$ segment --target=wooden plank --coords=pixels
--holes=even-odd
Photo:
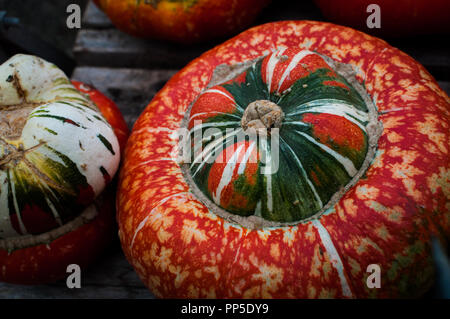
[[[105,298],[120,298],[151,299],[155,297],[142,283],[134,270],[125,258],[118,242],[116,240],[105,253],[98,258],[97,262],[87,269],[81,271],[81,288],[77,289],[71,289],[67,288],[65,279],[52,284],[31,286],[13,285],[12,284],[0,283],[0,299],[3,298],[74,298],[86,299]]]
[[[137,118],[153,97],[176,72],[176,70],[154,70],[132,69],[124,69],[122,68],[114,69],[94,67],[80,67],[75,69],[71,79],[84,82],[94,86],[114,101],[115,101],[122,113],[130,129]]]
[[[78,34],[74,50],[74,54],[79,65],[84,66],[122,67],[131,68],[180,68],[184,66],[189,62],[214,46],[212,43],[195,46],[181,46],[174,44],[165,43],[134,38],[116,29],[108,29],[104,30],[81,30]],[[428,69],[437,79],[450,80],[450,50],[446,48],[411,47],[409,43],[393,41],[392,44],[413,57]]]
[[[175,44],[144,40],[132,37],[116,29],[110,29],[100,30],[88,29],[79,31],[73,52],[79,66],[99,66],[116,67],[139,68],[179,68],[185,65],[205,51],[213,47],[213,44],[204,44],[196,46],[183,46]]]
[[[82,24],[82,29],[89,28],[96,29],[113,28],[113,24],[112,24],[110,19],[91,1],[89,1],[86,7],[85,12],[83,15]]]

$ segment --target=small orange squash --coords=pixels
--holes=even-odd
[[[159,39],[181,43],[193,43],[231,35],[250,25],[259,13],[269,2],[269,0],[147,0],[93,0],[97,5],[105,12],[119,29],[139,37]]]

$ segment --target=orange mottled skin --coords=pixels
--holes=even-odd
[[[145,284],[159,297],[192,298],[319,298],[418,297],[431,286],[433,273],[429,240],[432,233],[444,242],[450,236],[449,144],[449,99],[429,73],[415,60],[381,40],[351,29],[326,23],[307,21],[284,21],[255,27],[205,53],[176,74],[154,98],[136,122],[127,147],[118,190],[118,208],[119,234],[125,254]],[[178,164],[170,158],[177,141],[173,134],[179,127],[188,107],[209,82],[216,66],[223,63],[232,64],[265,55],[282,45],[314,50],[343,63],[351,64],[376,105],[384,128],[379,141],[376,157],[364,176],[330,209],[317,220],[302,222],[295,226],[251,230],[231,223],[211,212],[191,193]],[[369,264],[378,264],[381,268],[381,289],[369,289],[366,284]]]
[[[268,4],[270,0],[182,0],[178,1],[156,0],[151,1],[121,0],[93,0],[107,14],[115,25],[120,29],[138,37],[153,38],[181,43],[192,43],[227,36],[242,30],[251,24],[263,7]]]
[[[356,125],[337,116],[329,114],[308,114],[308,113],[303,116],[302,120],[307,123],[311,123],[314,134],[323,143],[331,147],[335,144],[340,147],[346,147],[350,149],[354,149],[359,151],[365,146],[365,142],[363,134]]]
[[[115,197],[114,183],[107,186],[97,206],[99,215],[90,222],[54,240],[47,245],[43,244],[9,252],[0,249],[0,281],[18,284],[42,284],[56,281],[66,276],[67,265],[76,264],[83,268],[92,263],[101,253],[114,237],[117,227],[114,220],[115,209],[114,205]],[[88,95],[97,106],[107,121],[111,124],[118,139],[121,150],[124,149],[129,132],[126,124],[117,106],[105,96],[94,88],[83,83],[74,81],[74,86],[82,92]]]

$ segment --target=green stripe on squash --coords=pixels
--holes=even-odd
[[[362,166],[368,150],[368,136],[366,130],[368,119],[368,109],[363,98],[347,79],[331,69],[320,68],[294,81],[290,88],[282,92],[269,93],[268,87],[264,80],[262,66],[264,60],[259,60],[245,71],[245,82],[232,81],[220,85],[232,95],[235,102],[243,110],[254,101],[267,100],[276,103],[285,114],[279,133],[279,170],[271,175],[261,173],[264,165],[259,165],[258,185],[249,188],[242,174],[230,178],[224,170],[223,176],[211,176],[212,161],[190,164],[190,173],[197,187],[213,202],[230,213],[243,216],[258,215],[269,221],[282,222],[293,222],[305,219],[320,211],[341,188],[348,184]],[[219,114],[208,118],[205,122],[193,127],[192,131],[201,130],[202,134],[212,126],[224,135],[231,129],[240,129],[243,112],[237,107],[232,114]],[[208,182],[210,178],[222,179],[222,184],[228,181],[234,185],[235,200],[243,196],[246,203],[245,207],[228,206],[229,199],[217,198],[217,189],[208,189]],[[225,140],[218,144],[224,149],[231,144],[241,142],[249,137],[241,137]],[[218,142],[217,138],[201,140],[202,150]],[[267,151],[258,143],[259,154],[271,153],[271,140],[267,138]],[[220,154],[220,147],[217,155],[210,151],[205,155],[214,160]],[[191,161],[195,159],[198,154],[192,154]],[[195,142],[194,132],[190,138]],[[214,111],[213,101],[210,110]],[[215,185],[221,184],[217,180]]]

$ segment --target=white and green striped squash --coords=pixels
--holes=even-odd
[[[66,224],[81,214],[86,207],[100,194],[117,170],[120,158],[119,144],[113,130],[92,101],[77,90],[62,71],[54,65],[34,56],[24,55],[16,55],[0,66],[0,241],[44,233]]]
[[[221,78],[213,79],[208,87],[192,105],[184,123],[189,134],[188,143],[191,150],[188,163],[183,164],[184,173],[194,191],[209,207],[223,216],[256,216],[269,223],[294,223],[324,211],[361,177],[373,157],[380,130],[375,107],[366,93],[353,76],[346,71],[346,67],[314,52],[289,48],[284,48],[228,72],[223,70],[217,72]],[[273,139],[275,132],[279,135]]]

